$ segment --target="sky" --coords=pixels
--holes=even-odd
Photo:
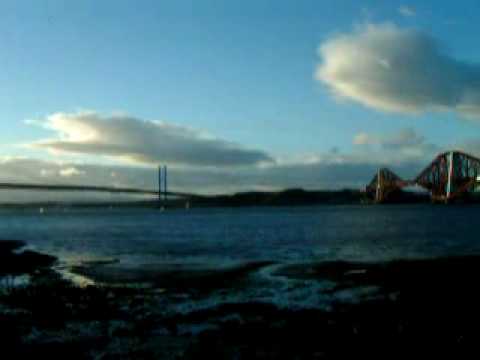
[[[401,176],[408,178],[423,169],[437,152],[459,148],[480,157],[480,49],[476,44],[480,26],[480,2],[472,0],[442,1],[266,0],[188,0],[123,1],[1,0],[0,9],[0,181],[154,187],[157,164],[167,164],[171,170],[170,187],[175,190],[209,193],[301,187],[315,189],[362,188],[380,165],[391,167]]]

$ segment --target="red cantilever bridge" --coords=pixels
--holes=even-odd
[[[411,180],[404,180],[387,168],[381,168],[367,186],[366,191],[378,204],[388,200],[389,195],[408,186],[419,186],[425,189],[430,193],[432,201],[449,203],[447,202],[461,197],[468,193],[473,192],[480,181],[480,159],[460,151],[450,151],[439,154],[418,176]]]

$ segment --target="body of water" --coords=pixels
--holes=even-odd
[[[395,205],[391,206],[337,206],[219,209],[201,209],[160,211],[149,209],[46,209],[42,213],[38,209],[0,210],[0,238],[23,240],[34,250],[56,255],[61,260],[58,268],[67,276],[81,283],[143,284],[175,295],[165,297],[157,308],[170,313],[185,313],[218,306],[225,303],[264,302],[287,308],[325,308],[338,299],[355,299],[369,288],[332,294],[328,291],[334,284],[323,278],[297,276],[293,273],[312,274],[315,264],[335,260],[375,262],[399,259],[432,258],[443,256],[480,254],[480,241],[476,225],[480,214],[480,206]]]
[[[109,258],[119,259],[122,264],[141,265],[147,263],[221,264],[267,260],[278,262],[301,262],[331,260],[382,261],[382,260],[480,253],[480,246],[477,225],[480,214],[480,206],[459,206],[400,205],[396,206],[328,206],[306,207],[174,210],[162,212],[150,209],[47,209],[42,213],[38,209],[0,210],[0,238],[23,240],[32,248],[55,255],[68,262]]]

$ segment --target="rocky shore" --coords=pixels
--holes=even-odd
[[[40,358],[53,359],[332,359],[359,358],[378,359],[431,358],[446,356],[452,358],[471,358],[478,350],[476,345],[479,337],[480,299],[477,289],[480,260],[478,256],[407,260],[379,263],[324,262],[312,264],[275,264],[268,262],[193,273],[174,271],[143,275],[149,283],[148,287],[109,285],[113,279],[124,280],[129,277],[118,270],[110,273],[115,264],[104,263],[78,267],[73,270],[96,281],[96,285],[80,286],[64,279],[55,269],[56,258],[23,249],[24,243],[15,241],[0,241],[0,334],[2,341],[2,359]],[[288,307],[265,301],[235,301],[228,295],[245,292],[254,277],[266,269],[271,269],[271,276],[303,283],[327,282],[333,285],[321,290],[323,296],[330,296],[328,306],[320,304],[303,307]],[[8,279],[24,275],[29,280],[13,287]]]

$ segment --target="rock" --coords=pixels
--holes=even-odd
[[[3,254],[9,254],[15,250],[16,250],[25,246],[26,244],[25,242],[17,240],[0,240],[0,256]]]
[[[13,275],[19,275],[30,274],[41,268],[46,268],[50,267],[58,260],[52,256],[36,252],[29,250],[25,250],[21,252],[17,252],[15,251],[25,246],[25,243],[21,241],[10,241],[0,240],[0,276]]]

